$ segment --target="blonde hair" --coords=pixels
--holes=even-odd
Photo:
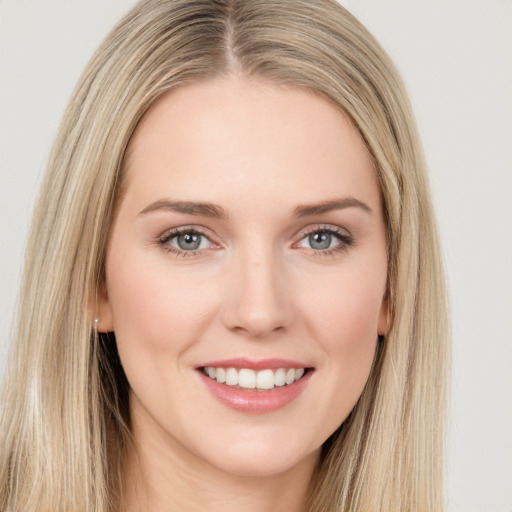
[[[352,511],[443,511],[443,421],[446,396],[448,356],[448,325],[442,265],[421,147],[404,88],[392,62],[368,31],[349,13],[333,0],[142,0],[124,17],[98,49],[81,77],[63,119],[51,155],[35,212],[27,252],[16,329],[4,387],[0,429],[0,509],[4,512],[116,511],[122,491],[121,468],[130,437],[127,384],[116,354],[114,338],[98,337],[91,327],[97,290],[104,280],[105,247],[114,210],[124,187],[122,160],[136,124],[156,98],[171,88],[232,73],[236,69],[248,76],[316,91],[342,110],[358,130],[373,159],[381,187],[388,232],[389,271],[387,300],[390,312],[390,331],[378,348],[372,372],[360,400],[343,425],[324,443],[322,463],[309,508],[313,512]]]

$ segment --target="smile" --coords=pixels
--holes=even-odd
[[[248,368],[229,368],[208,366],[201,369],[205,375],[221,384],[241,389],[261,391],[267,391],[277,387],[288,386],[302,378],[306,372],[306,368],[289,368],[265,369],[258,371]]]
[[[206,363],[196,368],[201,379],[212,396],[226,406],[239,412],[260,414],[272,412],[287,406],[296,400],[304,391],[315,372],[313,367],[300,362],[281,359],[268,359],[256,361],[243,358],[233,359]]]

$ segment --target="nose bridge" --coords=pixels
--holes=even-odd
[[[247,246],[234,255],[228,286],[228,296],[224,305],[224,323],[229,329],[234,330],[252,337],[261,337],[273,332],[286,329],[291,321],[291,298],[286,289],[283,263],[270,244],[254,243]]]

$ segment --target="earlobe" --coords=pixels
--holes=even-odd
[[[113,321],[111,307],[107,289],[105,284],[99,285],[99,287],[97,292],[94,323],[98,332],[104,333],[113,331]]]

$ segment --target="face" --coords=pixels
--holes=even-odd
[[[130,408],[135,435],[141,445],[152,446],[159,452],[241,475],[276,475],[318,454],[321,444],[340,426],[358,400],[370,372],[378,336],[386,327],[385,293],[387,273],[386,238],[378,183],[369,157],[355,129],[333,105],[311,92],[233,77],[179,88],[161,97],[143,117],[129,145],[126,164],[127,186],[111,230],[106,261],[107,282],[99,305],[100,331],[115,331],[120,356],[130,387]]]

